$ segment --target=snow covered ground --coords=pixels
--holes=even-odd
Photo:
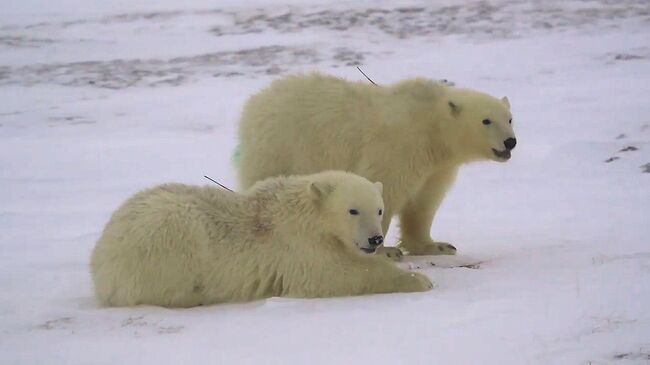
[[[499,0],[484,2],[456,1],[359,1],[329,4],[319,0],[275,2],[256,0],[240,6],[237,1],[123,1],[30,0],[0,3],[0,364],[146,364],[150,363],[375,364],[629,364],[650,362],[650,3],[646,0],[534,1]],[[478,269],[432,267],[430,258],[409,259],[403,264],[428,275],[439,286],[431,292],[317,300],[274,298],[256,303],[175,310],[152,307],[105,309],[94,301],[88,267],[89,253],[110,213],[128,196],[141,188],[168,181],[205,184],[204,173],[231,187],[236,186],[230,159],[236,140],[236,122],[243,102],[249,95],[281,74],[314,69],[361,81],[358,64],[379,84],[414,76],[451,79],[458,84],[510,97],[519,144],[509,164],[479,163],[465,167],[434,222],[433,237],[454,243],[460,250],[457,260],[482,261]]]

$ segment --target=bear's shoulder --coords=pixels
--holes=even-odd
[[[442,98],[447,95],[451,86],[441,81],[434,80],[423,78],[414,78],[400,81],[390,86],[390,89],[393,95],[400,96],[406,96],[417,99],[429,101]]]

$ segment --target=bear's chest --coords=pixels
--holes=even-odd
[[[403,171],[403,172],[392,170],[394,176],[386,176],[382,179],[381,177],[375,180],[380,181],[384,184],[384,192],[383,196],[385,204],[394,212],[401,211],[404,206],[410,201],[417,198],[418,193],[431,175],[432,171],[420,171],[416,172],[410,171]]]

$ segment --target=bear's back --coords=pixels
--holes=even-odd
[[[204,298],[205,276],[213,267],[226,264],[226,259],[238,242],[235,232],[241,233],[237,228],[248,223],[241,220],[244,213],[238,208],[242,197],[238,194],[213,187],[196,187],[179,184],[166,184],[142,191],[129,199],[112,215],[94,249],[91,258],[91,267],[97,296],[102,303],[112,305],[134,305],[142,303],[172,306],[190,306],[200,304]]]
[[[250,98],[244,110],[240,123],[240,182],[245,189],[255,182],[265,178],[285,174],[308,174],[328,170],[338,170],[355,171],[367,135],[377,121],[374,117],[377,111],[372,102],[371,97],[373,85],[364,85],[325,75],[313,74],[284,77],[274,82],[267,88]]]

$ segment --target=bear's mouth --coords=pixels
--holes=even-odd
[[[367,247],[363,247],[359,248],[364,252],[367,253],[373,253],[375,252],[375,248],[369,248],[371,247],[365,248]]]
[[[511,153],[509,150],[499,151],[493,148],[492,149],[492,150],[495,156],[500,159],[505,160],[506,160],[510,159],[511,155]]]

